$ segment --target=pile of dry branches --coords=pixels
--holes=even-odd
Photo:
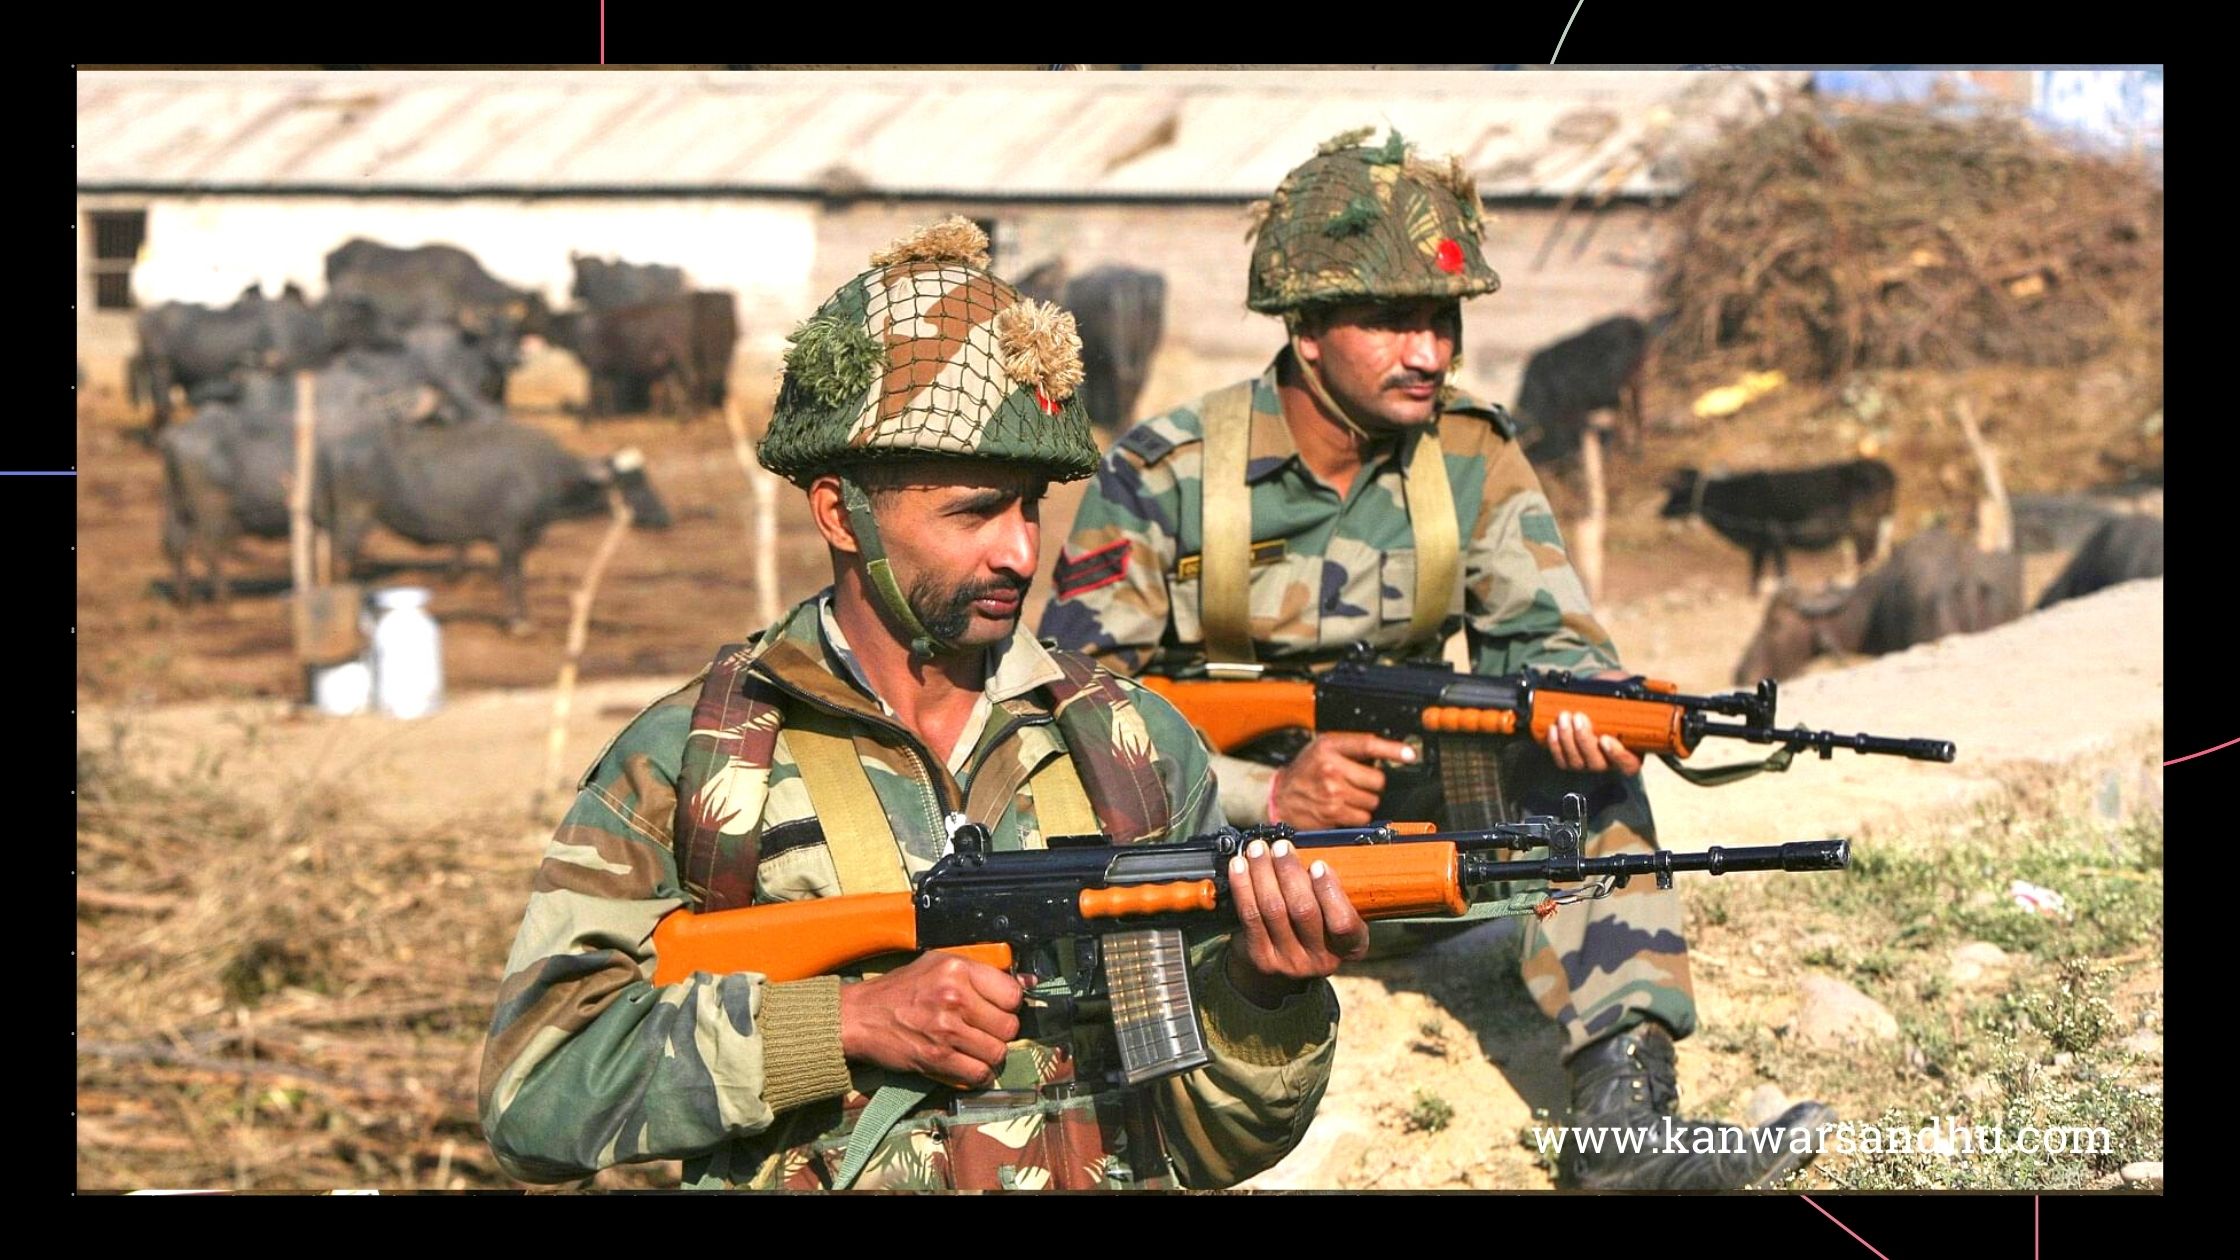
[[[1661,272],[1661,304],[1676,316],[1663,347],[1680,361],[1735,357],[1805,378],[1830,379],[1855,368],[2074,364],[2128,343],[2160,339],[2164,219],[2161,191],[2139,168],[2060,150],[2016,120],[1991,115],[1958,122],[1912,106],[1855,106],[1805,102],[1699,156],[1689,192],[1676,209],[1679,237]]]
[[[78,887],[77,1182],[82,1189],[456,1189],[510,1186],[481,1137],[474,1095],[480,1050],[504,957],[527,896],[535,847],[510,844],[519,824],[408,834],[368,823],[352,802],[326,795],[270,809],[248,807],[212,786],[152,785],[112,758],[81,754]],[[657,1184],[657,1172],[603,1174],[600,1185]]]

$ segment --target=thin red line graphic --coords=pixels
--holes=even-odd
[[[1798,1195],[1801,1199],[1825,1216],[1880,1260],[1889,1260],[1886,1256],[1862,1238],[1806,1195]]]
[[[2163,765],[2167,766],[2190,760],[2240,743],[2240,737],[2201,751],[2166,761]]]
[[[606,63],[604,37],[605,0],[600,0],[599,17],[599,62],[602,66]]]
[[[2034,1260],[2038,1260],[2041,1234],[2039,1219],[2039,1196],[2033,1195],[2033,1254]]]

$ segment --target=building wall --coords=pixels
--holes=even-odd
[[[363,236],[401,247],[443,242],[465,248],[502,281],[539,290],[556,308],[570,303],[571,251],[682,267],[697,288],[732,290],[739,300],[742,337],[739,365],[750,372],[774,373],[786,326],[762,312],[801,310],[811,300],[808,281],[816,237],[814,205],[800,200],[685,198],[436,199],[315,197],[172,196],[80,200],[80,212],[138,203],[148,209],[146,245],[132,275],[135,299],[144,308],[167,300],[227,305],[252,281],[273,295],[291,281],[315,299],[324,294],[324,256],[349,238]],[[90,240],[80,240],[80,349],[97,381],[131,353],[131,314],[93,311],[89,275]]]
[[[1244,207],[1196,205],[1026,205],[963,201],[947,203],[865,201],[828,209],[820,220],[812,287],[821,297],[867,266],[870,254],[899,235],[950,213],[998,221],[996,270],[1010,280],[1053,258],[1063,258],[1071,275],[1111,263],[1159,271],[1168,280],[1167,330],[1137,410],[1139,419],[1230,381],[1258,373],[1283,342],[1281,323],[1244,308],[1250,246]],[[1486,255],[1504,282],[1500,291],[1466,306],[1463,386],[1501,403],[1511,402],[1528,355],[1546,343],[1613,313],[1646,313],[1656,252],[1657,214],[1643,207],[1623,206],[1571,215],[1541,270],[1531,265],[1559,216],[1552,208],[1492,210]],[[1582,253],[1572,252],[1591,223],[1595,229]]]

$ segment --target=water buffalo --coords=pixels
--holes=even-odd
[[[288,535],[287,488],[295,474],[295,376],[249,372],[233,400],[204,405],[191,422],[166,428],[156,441],[165,469],[162,547],[174,566],[173,598],[184,605],[193,599],[188,560],[201,556],[214,600],[223,604],[228,594],[222,557],[240,535],[282,539]],[[317,442],[323,450],[367,429],[432,421],[466,424],[495,424],[503,415],[470,387],[472,352],[464,348],[455,329],[425,325],[408,333],[404,351],[349,351],[313,375]]]
[[[191,405],[231,397],[241,373],[251,370],[287,371],[316,363],[331,349],[332,339],[322,319],[291,283],[279,299],[267,299],[254,284],[230,306],[217,309],[195,304],[165,303],[142,312],[137,319],[138,351],[127,379],[136,404],[143,396],[153,407],[151,427],[160,431],[172,421],[171,388],[182,386]]]
[[[1649,344],[1649,329],[1638,319],[1622,316],[1607,319],[1534,352],[1524,370],[1515,410],[1521,438],[1534,461],[1554,462],[1567,459],[1578,451],[1591,414],[1602,409],[1619,409],[1629,449],[1641,450],[1643,425],[1639,394],[1639,380]]]
[[[1074,314],[1081,338],[1084,374],[1082,401],[1093,421],[1112,432],[1127,428],[1135,419],[1134,411],[1162,335],[1166,292],[1165,280],[1156,273],[1121,267],[1100,267],[1070,281],[1065,288],[1065,307]]]
[[[323,480],[340,572],[352,571],[367,530],[376,522],[413,542],[428,545],[488,542],[496,546],[513,631],[528,629],[522,561],[553,521],[607,513],[609,487],[619,488],[639,528],[664,529],[672,519],[645,476],[642,458],[632,449],[602,460],[575,457],[542,431],[509,423],[449,427],[384,426],[363,430],[322,451]]]
[[[683,296],[687,291],[684,274],[678,267],[656,264],[634,264],[619,260],[612,261],[571,252],[570,259],[576,275],[569,294],[592,310],[610,310],[639,303]]]
[[[405,249],[357,238],[328,254],[325,264],[330,300],[364,303],[372,308],[385,335],[394,338],[415,325],[431,322],[452,323],[476,342],[489,364],[484,393],[494,401],[502,401],[505,373],[519,365],[521,336],[544,333],[550,317],[540,293],[511,287],[491,276],[472,255],[456,247],[441,244]]]
[[[1670,495],[1660,514],[1668,520],[1699,516],[1721,535],[1750,552],[1752,585],[1758,587],[1768,557],[1780,577],[1786,579],[1786,549],[1821,550],[1848,539],[1860,564],[1879,557],[1886,547],[1895,505],[1895,473],[1880,460],[1860,459],[1837,464],[1789,470],[1748,472],[1729,476],[1706,476],[1691,468],[1680,469],[1663,484]]]
[[[734,301],[729,292],[701,292],[613,309],[571,312],[553,321],[554,342],[578,355],[591,379],[586,419],[658,407],[662,413],[688,419],[704,408],[720,408],[725,400],[730,363],[739,336]]]
[[[2164,576],[2164,525],[2160,519],[2149,516],[2113,516],[2104,522],[2088,537],[2053,583],[2042,593],[2035,607],[2040,609],[2126,581]]]
[[[1763,622],[1734,671],[1734,683],[1745,686],[1759,678],[1788,678],[1812,659],[1829,654],[1884,654],[1953,634],[1979,632],[2015,619],[2023,611],[2021,558],[2016,552],[1980,552],[1972,542],[1940,527],[1917,535],[1894,548],[1888,560],[1853,585],[1806,597],[1785,586],[1770,600]]]

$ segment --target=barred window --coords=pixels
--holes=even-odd
[[[146,212],[142,210],[90,212],[88,216],[93,238],[91,270],[96,308],[104,310],[131,310],[134,306],[131,289],[131,271],[146,236]]]

